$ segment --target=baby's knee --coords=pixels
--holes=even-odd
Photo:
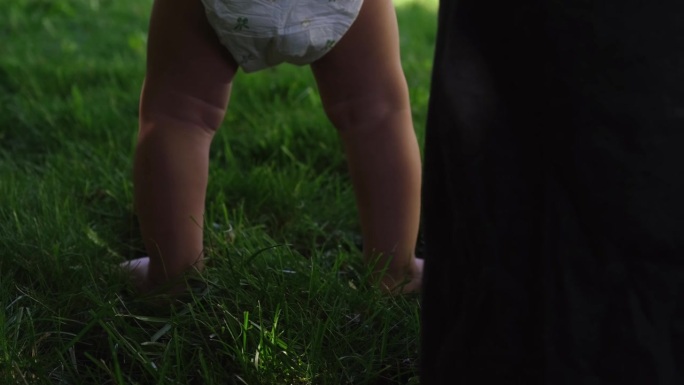
[[[360,96],[338,101],[335,103],[324,104],[325,111],[329,119],[338,130],[347,130],[375,125],[388,119],[394,119],[400,117],[410,119],[410,105],[407,98],[396,97],[397,95],[384,92]]]
[[[170,89],[164,89],[156,91],[144,90],[140,106],[140,121],[141,129],[152,129],[169,124],[179,125],[202,130],[212,134],[221,126],[225,113],[225,104],[195,95]]]

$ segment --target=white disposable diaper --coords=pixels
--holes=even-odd
[[[357,17],[363,0],[202,0],[209,21],[221,41],[245,72],[251,72],[286,62],[299,65],[309,64],[325,55],[347,31]]]

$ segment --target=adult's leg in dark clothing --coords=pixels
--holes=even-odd
[[[684,384],[684,245],[684,150],[684,25],[678,17],[684,13],[684,3],[671,0],[648,6],[636,0],[596,2],[462,0],[441,2],[425,153],[423,198],[426,267],[424,272],[422,384]]]

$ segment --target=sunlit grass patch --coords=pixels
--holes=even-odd
[[[409,5],[418,5],[426,8],[433,11],[437,9],[439,4],[439,0],[393,0],[394,5],[399,7]]]

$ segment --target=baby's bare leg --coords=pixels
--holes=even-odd
[[[422,261],[417,260],[414,255],[420,215],[421,164],[419,150],[413,127],[406,81],[400,61],[398,28],[392,0],[366,0],[355,23],[330,53],[312,65],[326,113],[337,128],[344,144],[351,176],[354,185],[364,241],[364,254],[368,263],[377,263],[373,268],[379,274],[386,265],[388,269],[381,281],[390,291],[403,286],[403,292],[419,290],[422,273]]]
[[[173,280],[194,267],[202,269],[203,247],[203,219],[208,172],[209,148],[214,132],[222,122],[228,101],[231,85],[237,66],[226,50],[221,46],[207,22],[201,2],[197,0],[156,0],[152,11],[148,42],[147,72],[142,92],[140,110],[140,126],[134,164],[134,183],[135,205],[144,241],[149,257],[130,262],[128,266],[141,291],[148,291]]]

